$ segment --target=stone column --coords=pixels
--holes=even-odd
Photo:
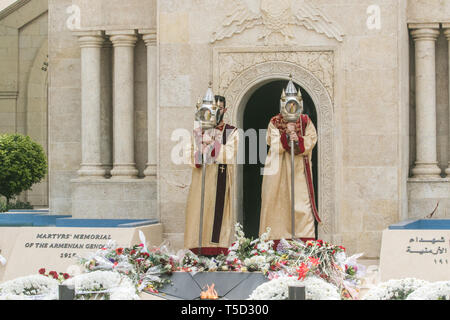
[[[448,42],[449,46],[448,50],[448,54],[449,58],[448,57],[449,65],[449,69],[450,67],[450,23],[446,24],[443,24],[442,27],[444,28],[444,32]],[[448,178],[450,178],[450,118],[449,120],[449,143],[448,154],[449,160],[447,170],[446,168],[445,172]],[[450,92],[450,71],[449,73],[449,94]],[[450,110],[450,102],[449,104],[449,112]],[[449,96],[450,98],[450,93]]]
[[[151,30],[140,30],[140,33],[143,34],[143,39],[147,47],[147,119],[148,141],[148,156],[147,167],[144,173],[146,177],[152,177],[157,175],[157,37],[156,30],[149,29]]]
[[[106,172],[107,177],[111,175],[111,171],[113,167],[113,125],[112,121],[113,113],[113,81],[112,74],[113,76],[112,44],[108,39],[104,43],[102,50],[102,74],[101,111],[101,142],[102,142],[101,146],[102,164]]]
[[[111,31],[107,32],[114,47],[114,76],[113,99],[114,103],[113,110],[113,135],[114,159],[113,168],[111,171],[112,178],[137,178],[138,172],[135,161],[134,134],[134,50],[137,40],[136,32],[133,30],[123,30],[121,31]]]
[[[77,174],[81,177],[92,178],[105,177],[105,172],[101,162],[101,52],[104,41],[102,31],[92,31],[84,32],[80,31],[75,33],[79,38],[81,50],[81,128],[82,160],[81,167]]]
[[[436,137],[436,83],[435,60],[436,41],[439,35],[439,24],[410,24],[411,34],[415,43],[416,105],[416,159],[415,166],[412,171],[415,178],[440,178],[441,169],[438,167]]]

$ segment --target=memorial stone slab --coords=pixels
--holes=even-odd
[[[387,281],[391,279],[414,278],[430,281],[446,281],[450,280],[450,229],[433,227],[439,223],[437,222],[431,223],[427,222],[426,227],[431,229],[420,229],[424,223],[414,222],[398,228],[394,227],[383,231],[382,244],[380,258],[380,271],[381,281]]]
[[[247,299],[254,290],[259,286],[270,280],[261,273],[250,273],[248,278],[237,286],[233,288],[230,292],[226,294],[224,298],[230,300],[243,300]]]
[[[1,227],[0,230],[0,255],[1,255],[7,260],[7,264],[5,265],[0,264],[0,280],[2,280],[11,255],[15,242],[16,239],[18,235],[17,228],[11,227]]]
[[[99,250],[111,240],[115,241],[118,246],[127,247],[140,243],[139,231],[142,231],[146,238],[147,246],[159,246],[162,242],[162,224],[152,224],[150,225],[126,228],[97,228],[57,227],[35,227],[1,228],[0,243],[0,248],[5,248],[7,261],[6,267],[2,275],[0,270],[0,281],[6,281],[19,277],[37,273],[39,269],[44,268],[48,271],[66,272],[72,275],[82,273],[82,268],[77,262],[77,256],[83,257],[92,252]]]

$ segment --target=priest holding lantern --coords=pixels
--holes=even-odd
[[[196,116],[196,123],[198,127],[194,130],[192,140],[185,150],[186,161],[193,167],[191,184],[188,196],[184,240],[184,247],[203,256],[225,254],[231,245],[236,218],[233,213],[233,182],[235,162],[237,156],[239,135],[235,127],[227,124],[223,120],[226,110],[226,101],[224,97],[214,95],[210,84],[205,96],[197,105]]]
[[[271,227],[270,240],[290,239],[315,240],[315,221],[321,223],[316,207],[311,166],[312,166],[311,158],[313,149],[317,142],[317,134],[314,125],[309,117],[303,113],[303,101],[300,89],[297,90],[291,79],[283,92],[280,103],[280,113],[272,118],[268,126],[267,137],[267,143],[270,147],[265,166],[261,195],[262,201],[260,227],[260,235],[265,232],[267,227]]]

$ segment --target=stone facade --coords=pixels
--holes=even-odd
[[[381,231],[391,224],[406,219],[427,216],[439,204],[435,217],[450,217],[449,140],[449,50],[450,4],[444,1],[370,0],[320,0],[316,1],[266,0],[225,1],[213,0],[96,0],[31,0],[18,11],[38,3],[48,4],[48,12],[20,30],[25,37],[34,29],[33,24],[48,23],[48,103],[49,203],[51,212],[57,214],[70,213],[77,217],[158,218],[163,224],[165,237],[176,247],[182,247],[185,209],[191,171],[187,165],[176,165],[170,158],[176,143],[170,134],[177,128],[192,130],[195,104],[212,79],[215,92],[226,96],[229,106],[228,121],[242,127],[245,107],[252,94],[269,81],[288,79],[289,75],[311,96],[318,116],[318,204],[325,223],[319,230],[319,237],[347,246],[351,252],[364,252],[367,258],[378,258],[381,242]],[[45,48],[36,45],[23,48],[32,62],[29,67],[13,68],[11,61],[17,64],[17,29],[4,27],[4,22],[13,17],[14,12],[0,19],[3,72],[0,81],[1,131],[34,132],[43,144],[47,143],[38,124],[26,122],[23,118],[33,110],[15,107],[16,101],[24,101],[23,78],[16,72],[33,74],[33,66],[40,63]],[[238,189],[236,213],[242,218],[241,193]],[[27,99],[37,99],[41,97],[28,85]],[[238,188],[244,188],[241,171],[237,170]],[[39,107],[34,116],[41,117],[47,111]],[[31,34],[30,41],[39,42],[41,35]],[[38,76],[30,76],[30,81],[39,81]]]
[[[28,135],[41,144],[48,155],[47,118],[47,105],[48,27],[48,10],[47,1],[35,0],[37,1],[20,1],[0,13],[0,68],[1,72],[0,81],[0,133],[14,132]],[[48,178],[34,186],[32,190],[27,192],[20,196],[20,200],[30,202],[39,207],[48,207]]]

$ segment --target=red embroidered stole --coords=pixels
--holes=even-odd
[[[321,221],[317,209],[315,201],[315,196],[313,182],[312,177],[312,173],[309,160],[309,157],[303,156],[304,166],[304,172],[307,183],[309,197],[312,209],[312,212],[316,221],[320,223]],[[291,152],[290,147],[286,146],[287,142],[286,137],[287,126],[287,122],[283,118],[281,114],[277,115],[270,120],[273,124],[279,131],[282,137],[286,140],[283,144],[283,147],[289,152]],[[296,131],[299,136],[303,137],[306,130],[307,124],[312,120],[306,115],[301,115],[301,116],[296,123]],[[302,148],[299,149],[302,150]]]

